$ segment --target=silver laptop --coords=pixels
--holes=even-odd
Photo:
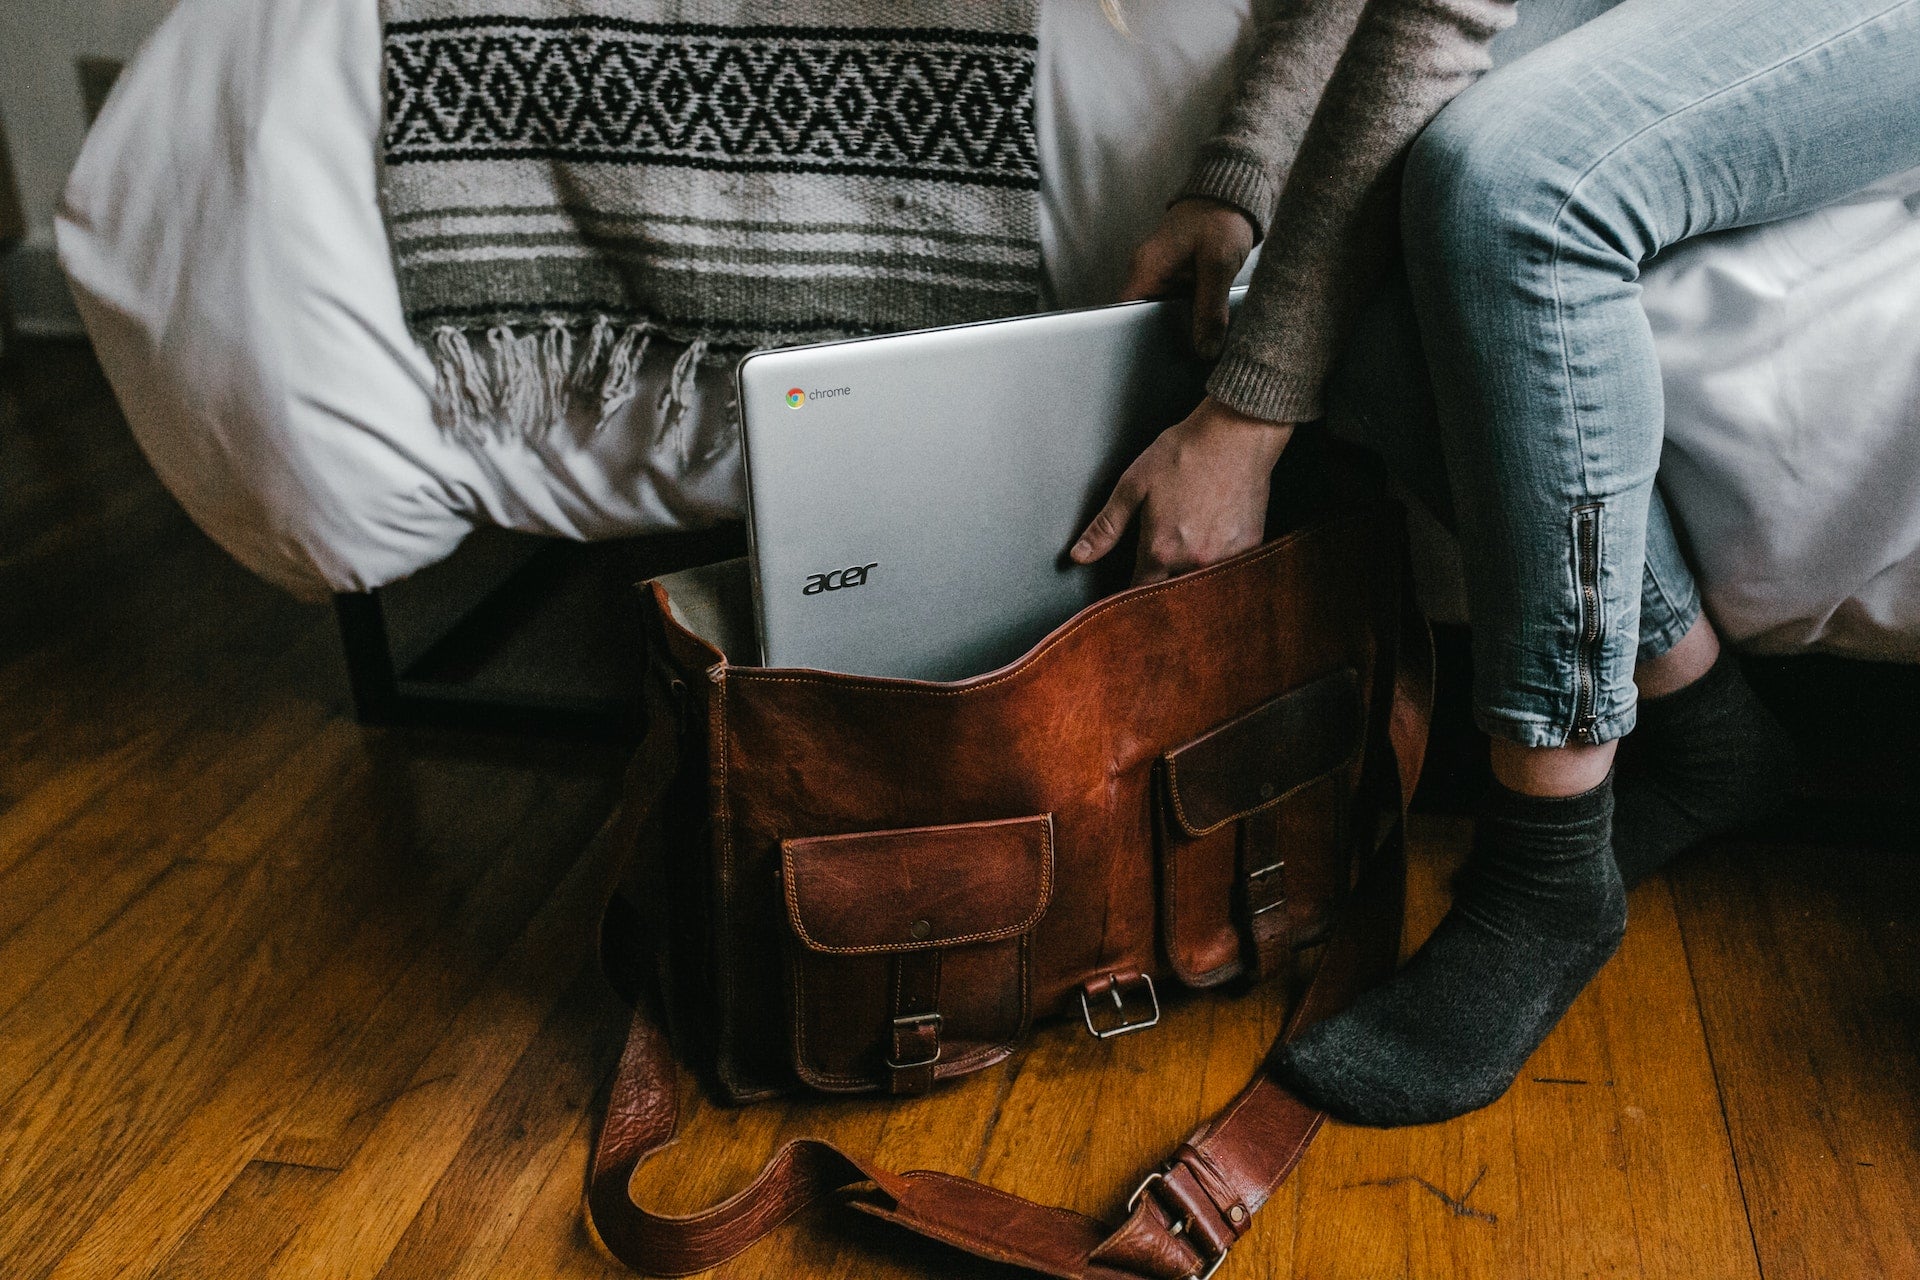
[[[755,612],[762,660],[766,665],[949,681],[988,672],[1016,658],[1080,608],[1125,584],[1133,565],[1130,540],[1096,567],[1074,567],[1065,554],[1128,463],[1163,429],[1182,418],[1202,396],[1205,368],[1190,352],[1188,309],[1183,301],[1128,304],[755,353],[739,365]]]

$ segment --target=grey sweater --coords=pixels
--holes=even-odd
[[[1322,390],[1334,357],[1394,254],[1398,168],[1410,142],[1444,105],[1488,68],[1490,39],[1513,22],[1515,0],[1278,0],[1277,11],[1264,22],[1218,133],[1204,148],[1183,195],[1219,198],[1245,212],[1265,238],[1262,257],[1208,388],[1213,397],[1246,414],[1275,421],[1301,422],[1322,416]]]

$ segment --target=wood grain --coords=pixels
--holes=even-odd
[[[0,369],[0,701],[0,1276],[13,1280],[546,1278],[608,1280],[626,1273],[596,1250],[578,1216],[592,1120],[626,1017],[593,970],[592,922],[613,852],[590,839],[610,812],[624,761],[617,749],[450,734],[366,732],[348,721],[328,614],[252,582],[191,527],[146,471],[83,349],[25,343]],[[1919,858],[1829,847],[1748,845],[1714,850],[1635,893],[1628,941],[1498,1104],[1451,1124],[1386,1133],[1331,1125],[1222,1270],[1222,1280],[1383,1280],[1920,1276]],[[1144,1170],[1241,1086],[1285,1015],[1287,981],[1236,998],[1168,996],[1161,1027],[1098,1044],[1072,1023],[1045,1025],[1015,1058],[918,1101],[789,1099],[741,1109],[715,1106],[685,1074],[682,1136],[635,1184],[648,1204],[683,1211],[736,1191],[788,1137],[818,1133],[898,1167],[940,1167],[1091,1213],[1114,1214]],[[1007,1274],[828,1208],[802,1216],[723,1275],[971,1279]],[[1459,820],[1426,819],[1416,827],[1408,947],[1437,921],[1470,832]]]
[[[1703,1017],[1711,1033],[1720,1090],[1747,1196],[1765,1209],[1751,1216],[1755,1242],[1766,1275],[1777,1280],[1845,1276],[1920,1277],[1920,859],[1920,848],[1859,850],[1725,845],[1683,866],[1673,877]]]

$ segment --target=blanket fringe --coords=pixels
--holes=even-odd
[[[592,412],[597,433],[637,396],[643,365],[656,329],[646,323],[623,325],[602,314],[584,326],[557,316],[543,317],[536,331],[517,331],[510,325],[496,325],[484,331],[485,349],[478,348],[476,335],[449,325],[433,329],[429,344],[436,372],[435,413],[444,431],[471,441],[503,438],[532,442],[542,440],[576,405]],[[695,338],[674,362],[656,406],[661,416],[657,442],[677,444],[681,463],[688,463],[692,432],[686,422],[695,378],[701,365],[712,361],[717,354],[705,338]]]
[[[484,363],[474,351],[466,333],[450,326],[442,326],[433,333],[436,371],[435,405],[443,428],[456,435],[470,439],[479,439],[494,419],[494,400],[491,382]]]
[[[705,339],[697,339],[687,346],[675,363],[657,405],[661,415],[659,441],[663,444],[671,442],[677,446],[680,463],[684,466],[690,462],[691,431],[686,428],[688,400],[699,365],[708,356],[709,344]]]
[[[609,345],[604,369],[599,375],[599,414],[595,431],[604,429],[613,416],[633,400],[638,392],[638,381],[652,334],[645,326],[631,326]]]

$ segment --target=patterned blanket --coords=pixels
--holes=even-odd
[[[603,421],[633,397],[640,361],[653,335],[687,344],[662,403],[669,426],[698,363],[744,350],[1032,311],[1040,288],[1033,94],[1035,0],[384,0],[384,206],[409,325],[435,358],[442,423],[454,431],[539,435],[583,402]]]

